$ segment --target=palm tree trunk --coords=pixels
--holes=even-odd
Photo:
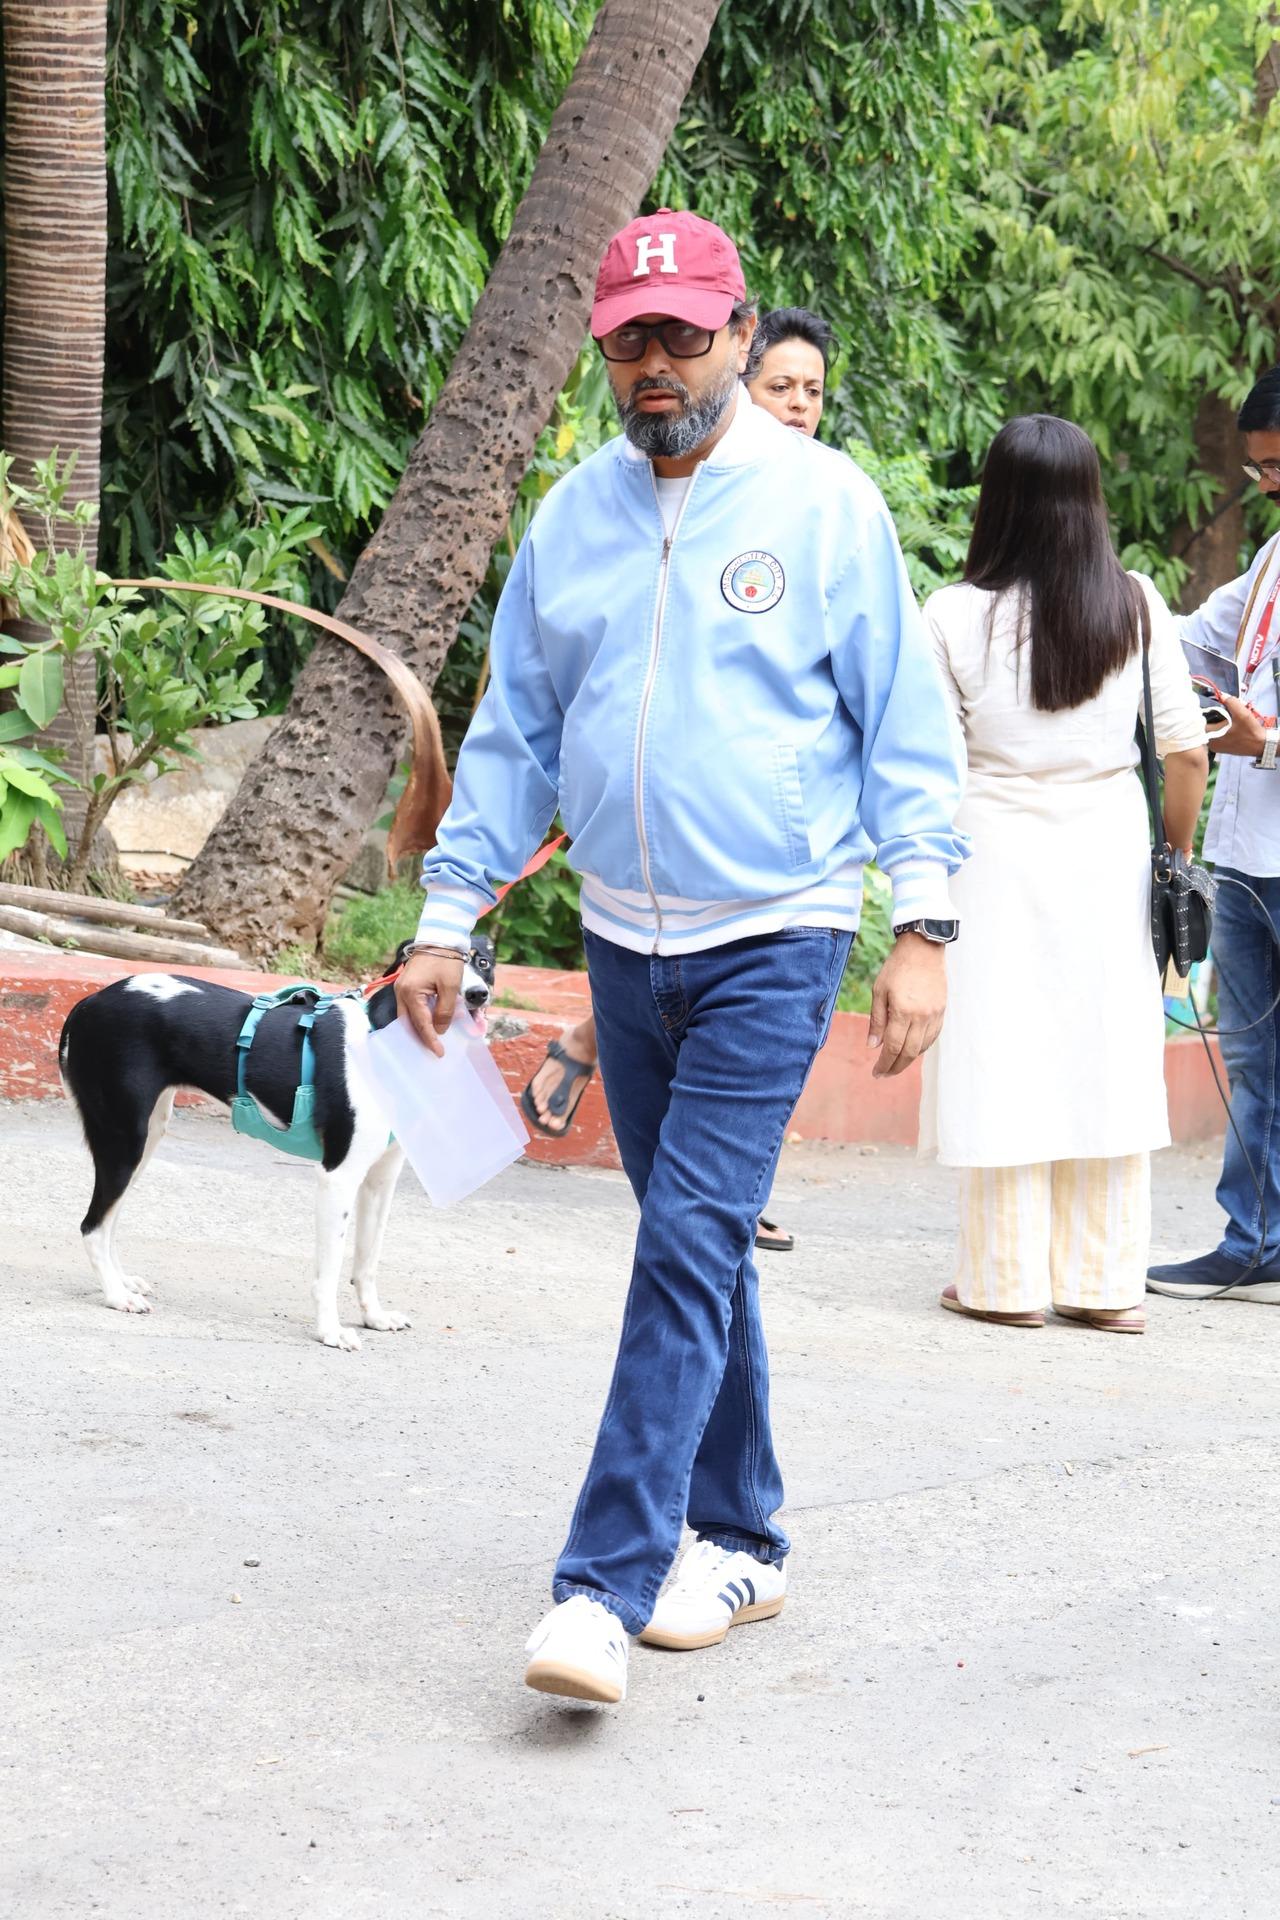
[[[487,566],[538,436],[582,346],[598,261],[611,234],[635,214],[658,165],[719,9],[720,0],[605,0],[553,123],[509,235],[430,417],[379,529],[361,555],[338,610],[341,617],[401,653],[430,688]],[[318,937],[335,886],[380,807],[402,738],[402,718],[374,671],[335,643],[320,641],[299,677],[289,707],[177,891],[175,911],[202,919],[241,950],[268,952],[292,939]]]
[[[104,348],[107,203],[104,108],[107,0],[2,0],[5,107],[4,214],[6,251],[0,444],[13,459],[15,481],[29,483],[34,463],[56,449],[63,460],[76,454],[68,502],[98,500]],[[46,736],[64,751],[67,769],[83,781],[90,771],[96,708],[95,667],[88,651],[70,665],[65,703]],[[65,806],[69,840],[74,841],[85,812],[85,796],[68,789]],[[19,637],[38,638],[41,629],[16,621],[11,628]],[[96,527],[89,528],[88,551],[96,559]],[[59,528],[54,545],[72,544],[67,532]],[[27,532],[42,545],[43,530],[29,526]]]
[[[1174,540],[1175,550],[1191,569],[1178,600],[1183,611],[1193,611],[1218,587],[1237,575],[1245,532],[1244,495],[1246,490],[1240,471],[1240,447],[1233,409],[1214,395],[1203,396],[1195,421],[1196,465],[1219,482],[1220,501],[1210,517],[1195,528],[1184,522]],[[1275,40],[1264,53],[1254,74],[1254,112],[1259,121],[1266,118],[1280,84],[1280,40]],[[1271,7],[1271,24],[1280,26],[1280,6]],[[1242,336],[1239,368],[1245,369]],[[1280,320],[1276,303],[1272,314]]]

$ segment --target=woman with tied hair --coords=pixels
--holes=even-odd
[[[1068,1320],[1116,1332],[1141,1333],[1150,1226],[1150,1151],[1170,1143],[1163,1069],[1163,998],[1149,930],[1151,835],[1136,759],[1146,629],[1158,751],[1165,757],[1165,821],[1171,844],[1189,851],[1208,774],[1205,732],[1172,617],[1150,580],[1124,571],[1112,546],[1097,453],[1082,429],[1047,414],[1013,419],[995,437],[987,457],[962,583],[931,595],[923,610],[967,749],[968,779],[956,826],[972,838],[973,856],[951,884],[965,938],[948,950],[948,1021],[926,1062],[920,1149],[960,1169],[958,1266],[940,1304],[963,1315],[1019,1327],[1043,1327],[1046,1305]]]
[[[756,325],[744,377],[753,401],[786,425],[814,437],[822,416],[826,377],[833,333],[826,320],[804,308],[782,308],[763,315]],[[526,1119],[537,1131],[559,1138],[570,1130],[579,1100],[596,1068],[597,1050],[594,1016],[589,1015],[547,1047],[547,1055],[522,1093],[522,1107]],[[764,1214],[758,1222],[756,1249],[783,1252],[794,1249],[795,1235]]]
[[[763,407],[786,425],[814,437],[821,422],[833,332],[826,320],[804,308],[778,308],[760,318],[753,337],[744,377],[754,403]]]

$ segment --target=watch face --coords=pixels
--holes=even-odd
[[[958,920],[946,920],[923,919],[895,926],[894,930],[895,936],[908,932],[915,932],[932,942],[945,944],[954,941],[958,935]]]

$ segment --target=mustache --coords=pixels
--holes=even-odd
[[[635,410],[636,403],[645,393],[658,392],[674,394],[684,407],[691,405],[692,397],[688,389],[674,377],[660,378],[646,375],[634,384],[620,410],[624,419]]]

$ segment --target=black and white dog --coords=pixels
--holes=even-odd
[[[212,982],[169,973],[142,973],[113,983],[76,1004],[61,1030],[59,1060],[64,1090],[79,1112],[95,1171],[94,1191],[81,1229],[91,1266],[110,1307],[129,1313],[149,1312],[147,1282],[124,1273],[113,1249],[121,1200],[166,1131],[177,1089],[194,1088],[230,1105],[237,1085],[237,1042],[253,997]],[[410,1321],[380,1305],[375,1272],[403,1153],[347,1068],[351,1050],[397,1017],[394,986],[388,982],[367,998],[338,999],[314,1023],[314,1121],[323,1151],[319,1167],[315,1280],[317,1338],[327,1346],[358,1351],[361,1337],[338,1321],[339,1280],[350,1216],[356,1214],[353,1282],[364,1327],[380,1331],[404,1330]],[[302,1037],[298,1004],[286,1004],[263,1013],[248,1054],[245,1085],[269,1120],[286,1128],[301,1076]],[[492,996],[493,943],[477,937],[464,971],[461,995],[472,1014],[480,1013]],[[395,967],[409,948],[397,951]]]

